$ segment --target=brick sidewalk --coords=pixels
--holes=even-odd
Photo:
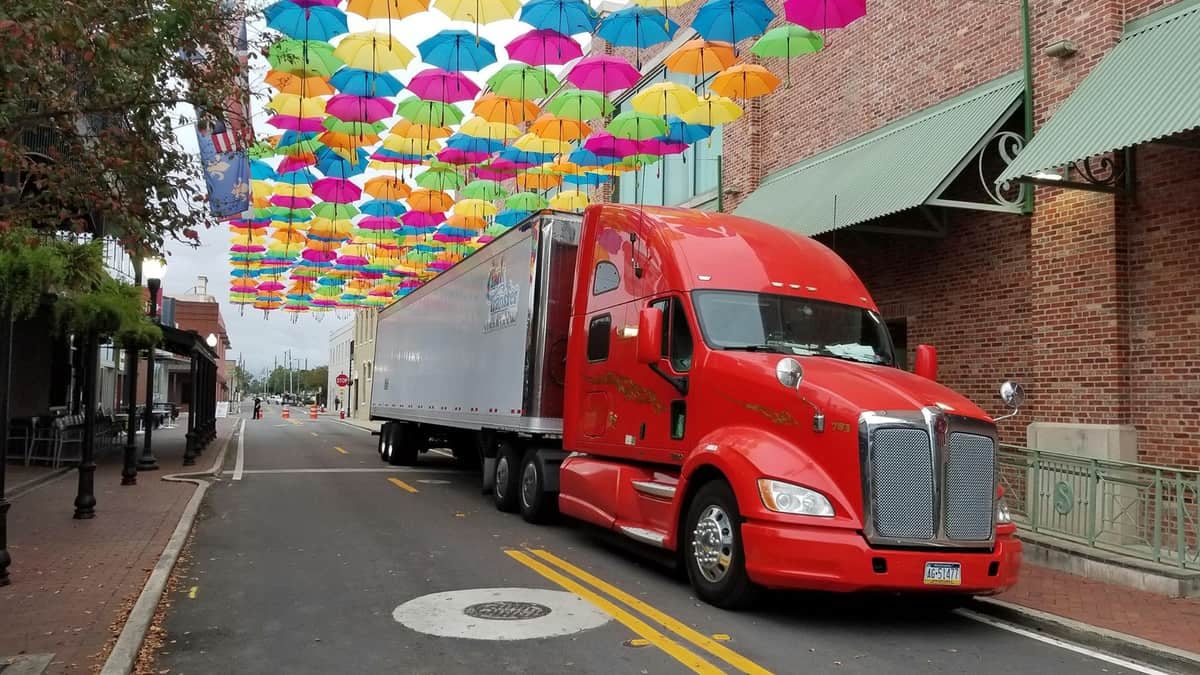
[[[1024,564],[1018,584],[1008,592],[994,597],[1000,600],[1195,653],[1200,653],[1200,598],[1177,599],[1092,580],[1051,569]]]
[[[0,658],[22,654],[55,654],[45,673],[91,673],[101,664],[106,645],[121,629],[117,624],[137,597],[175,527],[196,486],[160,480],[163,474],[183,472],[184,427],[154,432],[154,445],[160,471],[140,474],[137,486],[120,486],[121,452],[114,452],[100,458],[95,476],[96,518],[82,521],[71,518],[77,483],[76,471],[16,498],[9,514],[9,549],[12,556],[11,586],[0,588]],[[209,466],[237,422],[235,418],[218,419],[218,436],[191,470],[201,470]]]

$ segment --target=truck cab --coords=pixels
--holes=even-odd
[[[934,380],[932,371],[918,374],[898,370],[890,336],[867,289],[843,260],[819,242],[754,221],[700,211],[606,204],[585,211],[577,263],[568,341],[562,445],[570,454],[560,466],[558,504],[563,513],[678,554],[701,598],[723,607],[745,604],[759,587],[995,594],[1013,584],[1019,567],[1020,548],[997,488],[995,421],[976,404]]]

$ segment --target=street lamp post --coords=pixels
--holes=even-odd
[[[126,437],[124,447],[124,457],[121,485],[137,485],[137,470],[138,454],[136,444],[137,417],[136,412],[138,349],[134,346],[129,346],[125,351],[125,385],[123,395],[125,399],[127,414]],[[134,268],[134,279],[135,285],[140,286],[142,278],[141,264]]]
[[[208,432],[212,433],[215,432],[215,419],[216,391],[217,385],[215,375],[215,361],[212,376],[213,381],[208,383],[208,385],[213,394],[212,410],[207,411],[206,420],[210,423],[211,427]],[[206,343],[213,352],[218,361],[220,357],[217,351],[218,338],[211,331],[206,338]]]
[[[138,471],[153,471],[158,469],[157,460],[152,451],[153,407],[155,356],[155,346],[151,346],[147,351],[147,379],[144,418],[144,441],[142,455],[137,464]],[[149,292],[150,321],[157,324],[158,314],[158,295],[162,279],[166,271],[166,262],[159,258],[147,258],[142,263],[142,273],[145,278]]]

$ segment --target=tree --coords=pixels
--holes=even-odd
[[[214,224],[205,201],[205,185],[195,158],[176,141],[176,128],[187,124],[188,106],[222,116],[229,114],[227,101],[245,101],[243,66],[232,46],[245,11],[228,0],[113,0],[65,3],[60,0],[6,0],[0,6],[0,77],[5,95],[0,98],[0,171],[5,179],[0,191],[0,232],[16,228],[86,229],[88,223],[102,217],[130,252],[162,251],[167,238],[196,239],[197,228]]]

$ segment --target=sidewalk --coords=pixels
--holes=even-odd
[[[368,431],[374,432],[378,432],[382,426],[382,422],[377,420],[373,421],[364,420],[352,418],[339,419],[337,412],[327,412],[321,414],[321,417],[330,421],[340,422],[344,424]]]
[[[183,472],[184,427],[156,430],[152,439],[160,470],[139,474],[137,486],[121,486],[122,453],[119,448],[98,458],[95,476],[96,516],[93,520],[72,519],[77,470],[16,496],[9,514],[9,549],[12,556],[11,586],[0,588],[0,671],[7,657],[22,655],[53,655],[45,673],[90,673],[97,670],[166,544],[197,486],[160,480],[163,475]],[[217,419],[218,436],[191,470],[207,466],[235,427],[238,418]]]

